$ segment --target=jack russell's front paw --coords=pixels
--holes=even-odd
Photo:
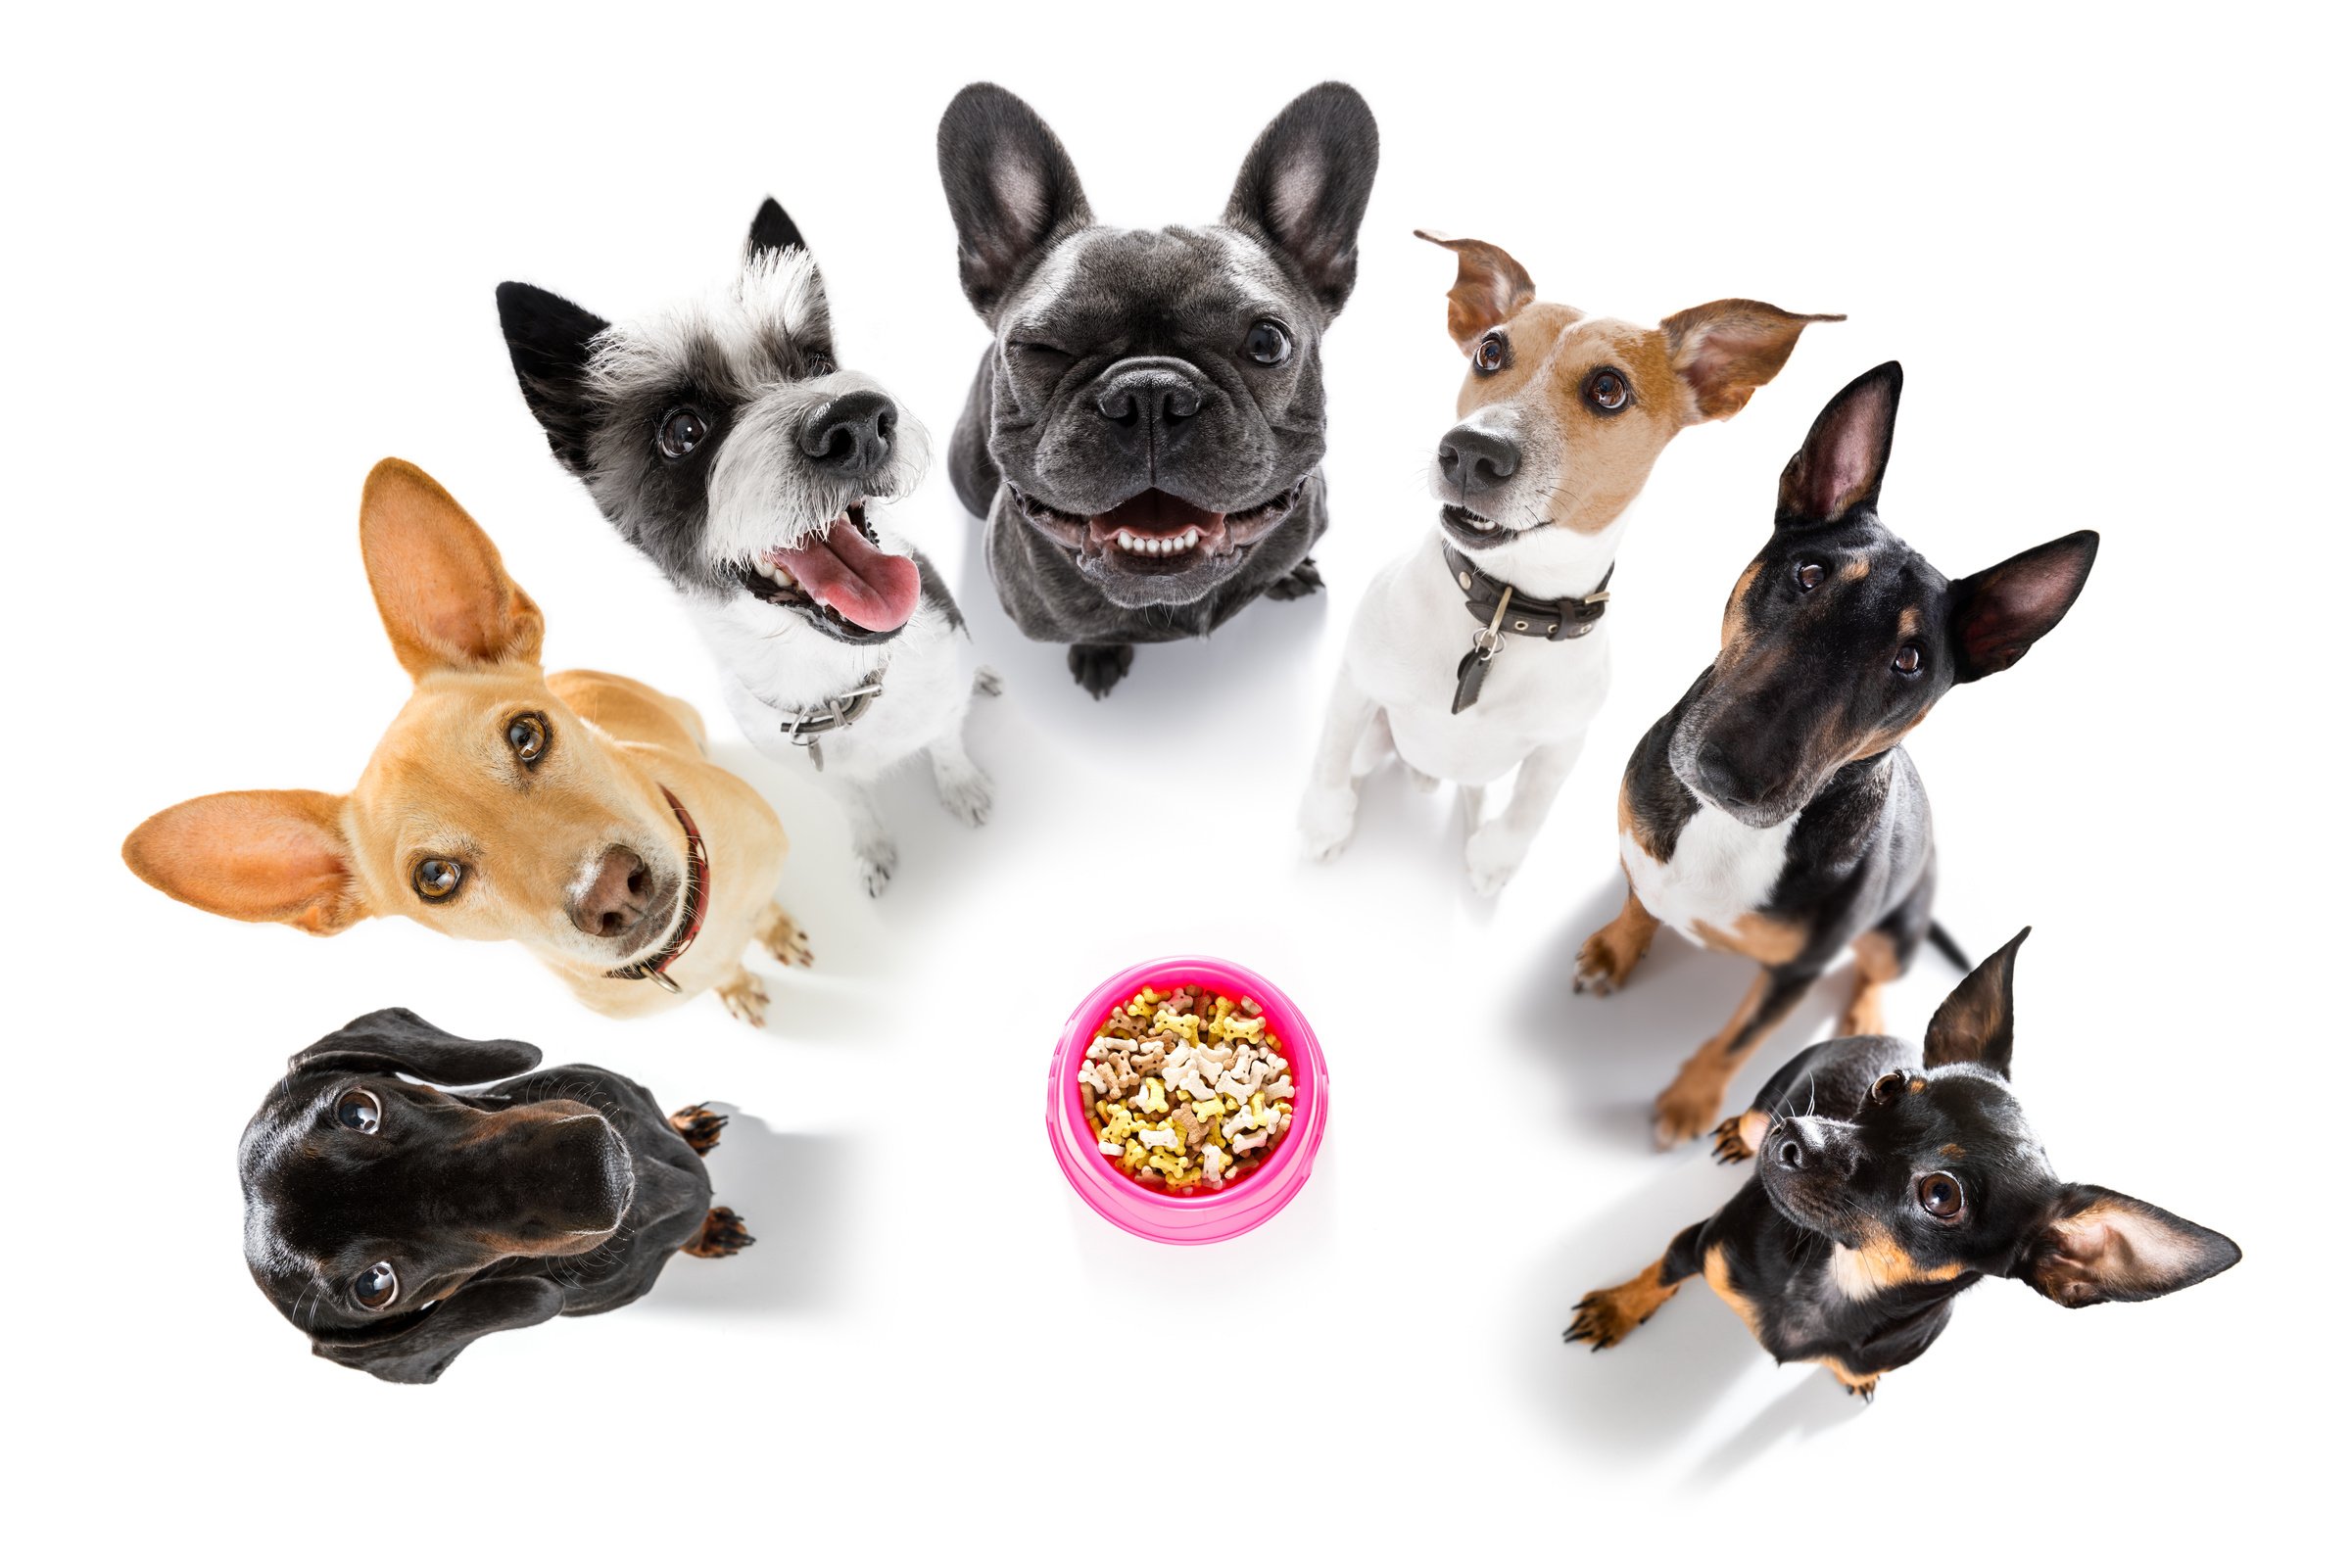
[[[893,839],[879,839],[860,842],[853,848],[853,855],[862,884],[869,896],[878,898],[887,890],[894,875],[898,862],[898,851]]]
[[[714,986],[716,994],[732,1016],[755,1028],[764,1029],[766,1025],[766,1014],[769,998],[761,980],[747,970],[739,968],[734,974]]]
[[[968,826],[976,828],[984,825],[992,808],[992,784],[985,773],[968,765],[952,770],[935,770],[935,781],[940,801],[949,814]]]
[[[1000,695],[1003,689],[1003,681],[999,673],[990,667],[981,666],[975,672],[971,689],[974,695],[991,697]]]
[[[1352,786],[1310,788],[1299,809],[1298,826],[1305,854],[1316,863],[1327,862],[1337,857],[1351,840],[1357,810],[1357,795]]]
[[[1495,822],[1478,829],[1469,836],[1466,849],[1466,861],[1472,887],[1481,896],[1494,896],[1500,892],[1522,863],[1530,844],[1525,836]]]
[[[813,960],[812,949],[806,934],[793,919],[772,903],[755,931],[756,939],[769,954],[781,963],[797,967],[811,967]]]

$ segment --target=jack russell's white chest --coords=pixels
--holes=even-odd
[[[1633,890],[1649,913],[1692,940],[1710,946],[1738,928],[1741,919],[1766,905],[1781,876],[1797,816],[1768,829],[1750,828],[1712,805],[1703,804],[1682,828],[1669,860],[1660,862],[1644,850],[1629,830],[1620,832],[1621,859]]]

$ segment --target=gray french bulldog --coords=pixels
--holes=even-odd
[[[988,82],[967,86],[946,109],[939,129],[939,159],[967,297],[994,334],[948,451],[957,496],[985,522],[986,564],[1007,612],[1030,639],[1068,643],[1072,675],[1099,698],[1131,668],[1134,643],[1208,635],[1260,594],[1293,599],[1321,586],[1309,552],[1327,525],[1323,481],[1324,412],[1320,343],[1355,283],[1356,240],[1377,165],[1377,125],[1360,93],[1330,81],[1301,94],[1270,123],[1248,154],[1220,223],[1125,230],[1095,223],[1070,158],[1047,124],[1020,98]]]

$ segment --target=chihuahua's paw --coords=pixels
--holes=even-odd
[[[755,1028],[764,1029],[769,999],[762,980],[748,971],[739,968],[734,974],[718,982],[714,989],[720,1000],[732,1016]]]
[[[1654,1266],[1639,1276],[1620,1285],[1587,1294],[1578,1304],[1573,1321],[1563,1335],[1563,1343],[1588,1343],[1594,1352],[1617,1345],[1675,1294],[1677,1287],[1658,1283],[1658,1269]]]
[[[1481,896],[1492,897],[1503,889],[1522,863],[1530,844],[1524,836],[1496,822],[1477,829],[1469,837],[1466,848],[1466,862],[1472,888]]]
[[[696,1238],[682,1250],[688,1255],[699,1258],[722,1258],[731,1257],[753,1245],[755,1240],[748,1232],[740,1216],[731,1209],[721,1206],[710,1209]]]
[[[1855,1374],[1840,1363],[1831,1360],[1825,1363],[1848,1395],[1857,1397],[1867,1403],[1874,1402],[1881,1375],[1877,1373]]]
[[[973,695],[990,697],[1000,695],[1003,689],[1003,681],[1001,675],[991,667],[980,666],[974,673],[971,689]]]
[[[1265,590],[1266,596],[1278,601],[1290,600],[1310,595],[1321,590],[1325,586],[1318,568],[1312,557],[1302,559],[1291,572],[1276,580]]]
[[[669,1125],[699,1155],[706,1155],[717,1146],[722,1131],[729,1119],[726,1116],[710,1111],[706,1105],[696,1104],[674,1113],[668,1117]]]
[[[1301,805],[1297,824],[1304,851],[1309,859],[1321,864],[1335,859],[1352,839],[1357,808],[1357,794],[1352,786],[1311,788]]]
[[[757,941],[778,962],[791,966],[806,968],[813,964],[812,948],[804,930],[792,918],[779,907],[772,904],[756,930]]]
[[[1070,646],[1067,657],[1068,666],[1078,684],[1097,699],[1104,697],[1129,673],[1134,659],[1134,648],[1128,644],[1104,644],[1079,643]]]
[[[1655,1110],[1654,1131],[1658,1150],[1669,1150],[1698,1137],[1715,1124],[1720,1103],[1719,1091],[1710,1087],[1687,1085],[1677,1081],[1657,1097]]]
[[[984,826],[992,809],[992,784],[987,776],[977,768],[967,764],[959,769],[935,771],[935,781],[939,799],[948,813],[969,827]]]
[[[1769,1116],[1765,1113],[1750,1109],[1724,1120],[1714,1130],[1714,1159],[1718,1164],[1731,1164],[1749,1160],[1756,1156]]]

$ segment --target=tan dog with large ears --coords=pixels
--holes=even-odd
[[[1460,422],[1438,442],[1429,474],[1440,516],[1422,545],[1376,576],[1356,615],[1299,824],[1308,854],[1325,860],[1343,848],[1354,831],[1357,780],[1393,750],[1418,784],[1460,784],[1473,829],[1466,851],[1471,882],[1480,893],[1496,893],[1518,867],[1573,764],[1608,685],[1607,630],[1602,618],[1625,514],[1666,445],[1684,428],[1732,415],[1784,366],[1805,326],[1842,316],[1798,314],[1752,300],[1717,300],[1644,326],[1539,300],[1528,272],[1498,245],[1420,234],[1457,257],[1457,279],[1447,295],[1447,330],[1471,362],[1456,407]],[[1506,809],[1483,821],[1483,789],[1517,771]]]
[[[303,790],[248,790],[204,796],[158,813],[127,837],[122,856],[136,875],[175,898],[214,913],[332,935],[372,915],[404,915],[455,937],[521,941],[600,1014],[636,1017],[714,987],[735,1016],[763,1026],[767,995],[741,956],[753,939],[788,964],[810,961],[803,934],[771,898],[788,846],[776,815],[750,786],[706,759],[702,722],[690,706],[626,678],[578,670],[546,675],[539,666],[544,618],[480,528],[433,479],[408,462],[386,458],[367,477],[360,509],[361,551],[385,631],[416,686],[349,796]]]

